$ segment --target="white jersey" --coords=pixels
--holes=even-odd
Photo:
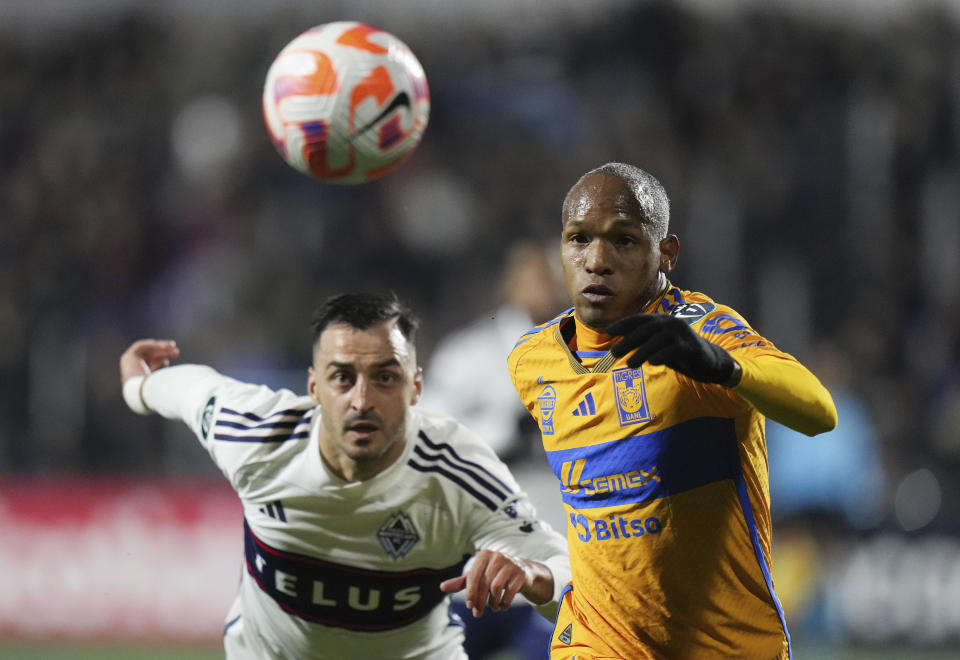
[[[244,512],[244,570],[238,594],[226,622],[225,645],[228,658],[408,658],[445,660],[464,658],[462,622],[449,612],[449,597],[438,588],[441,581],[460,575],[468,558],[483,548],[543,562],[554,576],[554,601],[538,608],[553,617],[559,593],[570,577],[565,540],[538,519],[510,472],[482,440],[453,419],[410,408],[404,453],[394,464],[370,480],[348,483],[331,473],[320,456],[318,433],[321,411],[312,398],[236,381],[202,365],[182,365],[154,371],[143,384],[143,400],[151,409],[169,418],[182,420],[191,428],[238,493]]]

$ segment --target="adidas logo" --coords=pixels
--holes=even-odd
[[[557,639],[564,644],[569,645],[572,641],[572,623],[568,624],[560,634]]]
[[[581,416],[596,415],[596,408],[592,392],[586,395],[578,404],[578,408],[573,411],[573,416]]]

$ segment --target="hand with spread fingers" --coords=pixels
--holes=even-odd
[[[179,356],[179,349],[174,340],[141,339],[135,342],[122,354],[120,361],[121,382],[125,383],[129,378],[136,376],[145,376],[156,370],[169,366],[172,360]]]
[[[548,569],[541,563],[515,557],[499,552],[484,549],[480,551],[468,565],[466,571],[463,575],[444,581],[440,586],[445,593],[455,593],[465,589],[465,603],[476,618],[482,616],[488,604],[495,612],[506,610],[512,603],[517,593],[521,594],[533,603],[541,604],[550,600],[553,589],[553,579]]]
[[[738,364],[725,349],[703,338],[685,321],[679,318],[663,314],[639,314],[620,319],[607,327],[606,332],[613,336],[623,336],[611,349],[611,353],[618,358],[634,351],[627,361],[629,367],[636,368],[645,362],[655,365],[664,365],[696,381],[721,384],[730,388],[739,381],[740,371]]]

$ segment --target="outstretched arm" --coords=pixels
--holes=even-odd
[[[174,341],[169,340],[143,339],[132,343],[121,356],[119,365],[124,398],[128,405],[136,412],[147,415],[150,411],[143,398],[142,388],[146,376],[156,370],[169,366],[171,360],[179,356],[179,350]]]
[[[736,358],[740,363],[743,373],[739,384],[732,390],[748,401],[760,412],[768,418],[809,436],[813,436],[834,429],[837,423],[837,412],[831,395],[815,375],[797,361],[772,355],[754,356],[743,355]]]
[[[461,576],[444,581],[440,586],[445,593],[453,593],[465,590],[465,602],[476,618],[482,616],[487,605],[497,612],[509,608],[518,592],[533,604],[543,604],[550,601],[554,594],[554,579],[551,571],[546,565],[536,561],[516,557],[500,552],[484,549],[479,552],[469,564],[466,572]]]
[[[640,314],[619,320],[606,329],[609,334],[622,337],[610,350],[618,358],[633,352],[626,362],[633,369],[645,362],[667,366],[695,381],[722,385],[732,389],[768,418],[811,436],[830,430],[837,425],[836,409],[829,392],[807,368],[789,356],[764,355],[758,356],[738,355],[736,359],[724,348],[703,338],[683,319],[662,314]]]

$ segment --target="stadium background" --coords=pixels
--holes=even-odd
[[[488,0],[466,4],[430,0],[264,3],[5,0],[0,18],[0,657],[220,657],[217,638],[239,567],[238,509],[205,455],[180,428],[129,414],[120,398],[116,359],[134,337],[176,337],[186,361],[203,361],[237,377],[302,389],[310,312],[320,299],[337,290],[392,287],[423,316],[422,362],[442,336],[497,303],[494,282],[507,246],[523,237],[556,238],[561,197],[581,172],[609,160],[634,161],[659,176],[673,199],[673,226],[683,245],[674,281],[733,305],[782,348],[814,366],[842,402],[839,430],[818,442],[770,431],[777,577],[799,657],[955,657],[960,647],[960,38],[960,8],[956,2],[873,0],[673,2]],[[422,144],[403,168],[381,181],[353,188],[324,186],[289,169],[272,150],[260,118],[260,89],[271,59],[287,41],[311,25],[343,18],[365,21],[395,33],[417,53],[431,84],[432,116]]]

